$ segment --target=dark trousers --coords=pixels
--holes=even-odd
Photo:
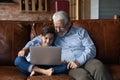
[[[101,61],[100,61],[96,59],[92,59],[88,61],[87,61],[85,65],[81,66],[81,67],[76,69],[72,69],[69,71],[69,75],[76,79],[77,80],[112,80],[110,73],[108,71]]]

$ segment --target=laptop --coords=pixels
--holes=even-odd
[[[30,49],[30,54],[31,58],[30,56],[30,62],[37,65],[60,65],[61,63],[61,48],[59,47],[47,47],[35,46],[31,46]]]

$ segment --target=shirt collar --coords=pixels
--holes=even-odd
[[[62,37],[64,37],[70,35],[74,33],[74,29],[73,26],[69,26],[71,27],[69,29],[64,36],[60,36],[58,33],[57,36]]]

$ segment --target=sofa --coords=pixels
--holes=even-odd
[[[18,51],[22,49],[27,42],[36,36],[39,35],[40,31],[41,28],[45,26],[53,26],[53,25],[52,21],[0,21],[0,80],[73,80],[75,79],[66,74],[53,75],[53,76],[38,75],[30,77],[20,72],[18,68],[14,65],[14,61],[17,56]],[[111,75],[113,80],[120,80],[120,20],[108,19],[94,19],[92,20],[76,20],[72,21],[72,24],[78,26],[82,27],[86,29],[90,35],[90,36],[95,44],[97,50],[97,54],[96,58],[102,61],[105,65],[109,71]]]

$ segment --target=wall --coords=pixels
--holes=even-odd
[[[0,20],[14,20],[29,21],[44,20],[51,20],[51,17],[53,13],[54,12],[53,7],[49,6],[52,4],[53,6],[54,2],[55,1],[51,0],[50,1],[48,0],[49,1],[48,4],[49,2],[48,6],[49,10],[48,8],[48,12],[21,12],[20,9],[20,5],[19,1],[21,0],[14,0],[14,3],[0,3]]]
[[[99,1],[101,0],[91,0],[91,18],[89,19],[99,19]]]
[[[83,19],[99,19],[99,0],[80,0],[80,18]]]
[[[83,19],[113,19],[114,17],[114,15],[116,15],[120,16],[120,0],[79,0],[81,1],[80,6],[81,4],[80,9],[80,18]]]
[[[48,4],[48,12],[33,12],[33,13],[28,13],[28,12],[25,13],[25,12],[22,12],[20,11],[20,5],[19,2],[20,0],[14,0],[14,3],[0,3],[0,20],[22,20],[22,21],[51,20],[51,17],[54,11],[54,5],[53,5],[55,0],[48,0],[49,2],[48,2],[49,4]],[[91,18],[95,18],[95,15],[97,15],[97,16],[99,19],[113,19],[114,15],[120,15],[120,6],[119,3],[120,3],[120,0],[99,0],[99,4],[98,5],[100,6],[98,8],[99,10],[96,10],[96,8],[95,5],[93,4],[93,6],[91,7],[92,8],[92,10],[95,10],[95,11],[91,11],[91,13],[87,15],[87,14],[86,15],[88,17],[86,19],[91,17],[89,15],[92,15],[92,17]],[[88,5],[88,8],[86,8],[87,11],[86,11],[86,13],[89,13],[90,11],[89,11],[89,5]],[[97,14],[97,12],[100,12]],[[86,0],[87,2],[88,0]],[[97,11],[96,13],[95,11]],[[51,6],[52,5],[52,6]]]
[[[102,19],[113,19],[114,17],[114,15],[119,15],[120,17],[120,0],[99,0],[99,6],[100,4],[99,9],[100,9],[99,12],[99,18]]]

